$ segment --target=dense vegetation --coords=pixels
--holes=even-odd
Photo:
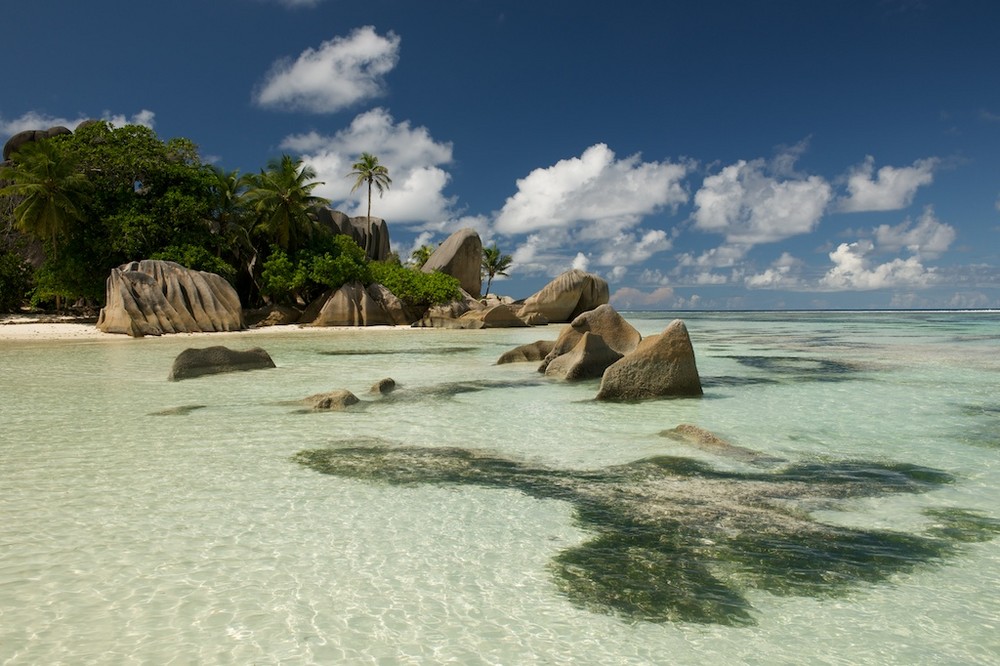
[[[60,303],[102,305],[105,281],[111,269],[131,261],[150,258],[172,260],[190,268],[218,273],[233,284],[246,308],[270,302],[302,305],[326,290],[351,281],[381,281],[404,301],[419,306],[458,298],[458,281],[444,274],[424,274],[401,265],[397,259],[382,263],[370,262],[352,238],[336,234],[316,222],[315,210],[330,203],[312,193],[318,184],[314,170],[287,155],[272,161],[258,173],[242,175],[202,163],[194,143],[182,138],[161,141],[151,129],[131,124],[117,129],[104,122],[88,122],[74,132],[24,144],[0,171],[0,311],[12,311],[27,305],[38,308],[60,307]],[[370,188],[388,186],[387,170],[369,155],[376,172],[372,181],[352,173]]]

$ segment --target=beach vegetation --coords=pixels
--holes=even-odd
[[[410,258],[410,263],[417,268],[422,268],[426,263],[434,251],[434,247],[424,244],[412,251]]]
[[[484,247],[481,265],[482,275],[487,278],[487,285],[483,297],[488,296],[493,279],[497,276],[508,276],[507,271],[510,267],[513,261],[512,255],[503,254],[495,243],[488,247]]]
[[[363,151],[357,162],[352,165],[352,172],[346,176],[356,178],[351,190],[352,193],[363,185],[367,185],[367,217],[371,219],[371,210],[372,188],[377,189],[380,199],[392,183],[387,167],[379,163],[379,157]]]
[[[403,266],[395,262],[371,262],[370,267],[372,280],[383,285],[407,305],[418,307],[427,307],[431,305],[447,303],[461,298],[461,287],[458,279],[439,271],[425,273],[418,269]]]

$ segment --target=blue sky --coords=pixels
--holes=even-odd
[[[96,117],[151,125],[162,139],[183,135],[198,144],[204,158],[230,170],[256,171],[282,152],[304,157],[326,183],[317,191],[346,213],[364,214],[362,200],[345,177],[359,152],[373,152],[390,170],[394,186],[372,209],[389,222],[393,248],[405,257],[420,243],[434,243],[468,225],[515,258],[510,278],[494,284],[498,292],[524,298],[561,271],[577,266],[604,276],[619,309],[928,308],[1000,308],[1000,4],[989,0],[798,0],[609,3],[589,0],[173,0],[169,2],[35,0],[3,7],[7,64],[0,74],[0,136]]]

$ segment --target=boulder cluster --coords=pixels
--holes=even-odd
[[[597,400],[623,401],[665,397],[699,396],[703,393],[692,344],[683,320],[673,320],[661,334],[643,338],[636,329],[609,305],[605,304],[579,315],[563,329],[555,343],[539,341],[510,350],[498,359],[497,364],[541,360],[539,371],[552,378],[570,380],[601,379]]]

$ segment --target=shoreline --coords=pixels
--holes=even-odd
[[[122,334],[102,332],[96,328],[96,319],[91,318],[83,319],[76,317],[56,317],[49,315],[42,317],[27,315],[0,315],[0,342],[87,340],[124,341],[141,339]],[[199,338],[221,336],[256,335],[269,333],[320,332],[346,331],[351,332],[366,330],[406,331],[419,330],[406,326],[382,326],[360,327],[345,326],[309,327],[290,324],[286,325],[249,328],[238,331],[175,333],[146,337],[154,339],[166,339],[178,337]]]

